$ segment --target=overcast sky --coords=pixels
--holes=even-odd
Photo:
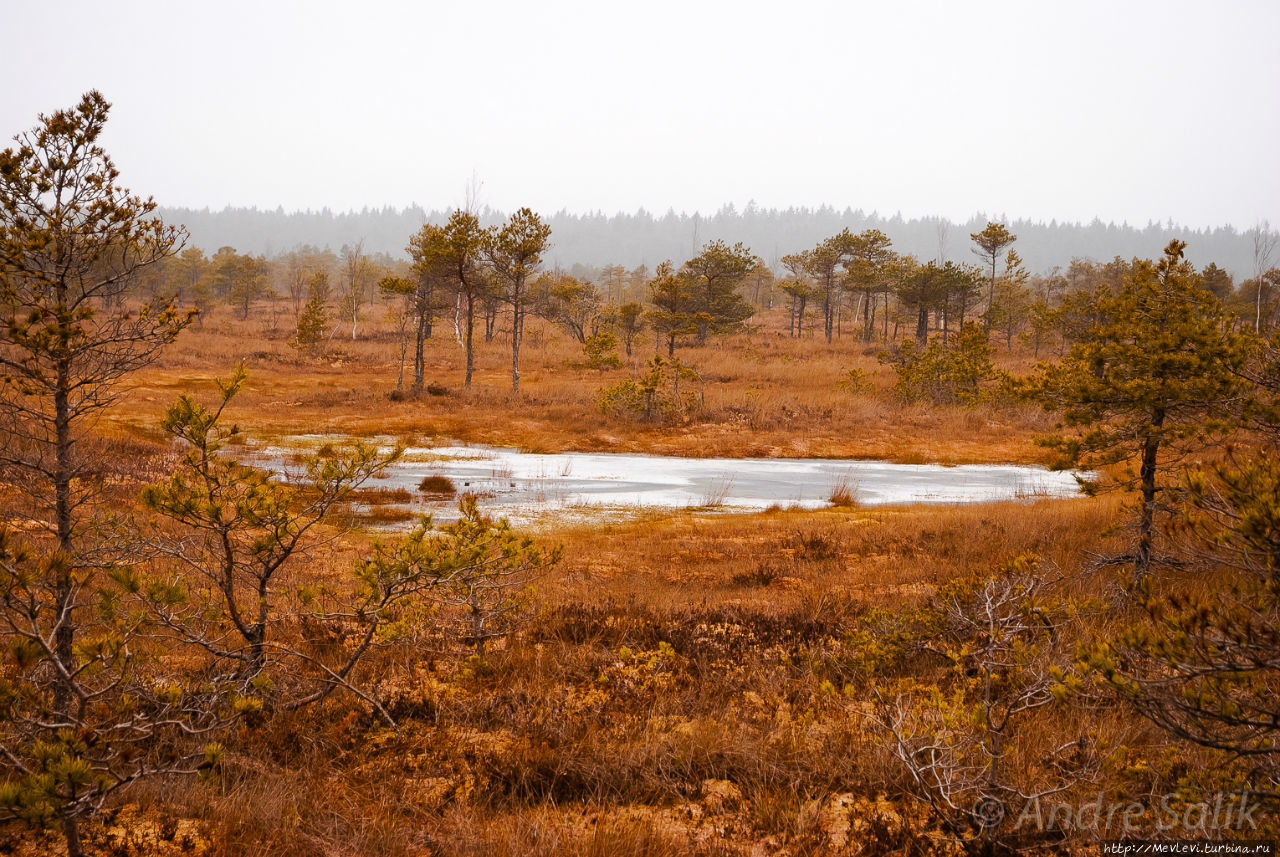
[[[713,211],[724,205],[821,206],[965,218],[977,212],[1047,220],[1173,221],[1196,227],[1280,219],[1280,2],[831,2],[708,3],[418,2],[195,3],[6,2],[3,13],[9,36],[0,55],[0,133],[7,138],[96,87],[114,104],[105,142],[128,186],[166,205],[347,209],[416,203],[435,209],[461,204],[472,173],[482,180],[481,202],[501,209]]]

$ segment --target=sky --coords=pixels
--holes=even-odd
[[[166,206],[342,210],[415,204],[440,209],[466,204],[468,185],[479,187],[479,202],[500,210],[713,212],[725,205],[818,206],[965,219],[977,214],[1049,221],[1175,222],[1189,227],[1280,225],[1280,2],[1115,2],[664,2],[297,2],[0,2],[10,35],[0,56],[0,137],[33,127],[40,113],[74,105],[84,91],[98,88],[114,106],[103,141],[128,187]]]

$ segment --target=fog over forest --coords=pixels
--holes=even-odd
[[[1005,222],[1018,237],[1018,250],[1029,270],[1040,273],[1067,266],[1074,257],[1099,261],[1152,257],[1173,238],[1188,241],[1187,258],[1199,267],[1213,261],[1239,279],[1252,276],[1252,230],[1241,231],[1229,226],[1196,230],[1169,223],[1152,223],[1141,228],[1097,221],[1088,224],[1007,220],[1003,214],[976,214],[963,224],[936,217],[907,218],[832,207],[767,209],[750,204],[741,211],[728,204],[712,215],[679,213],[581,214],[560,211],[545,217],[553,236],[548,262],[556,267],[655,264],[667,259],[681,261],[694,255],[705,242],[716,239],[744,243],[777,270],[780,256],[806,249],[847,227],[856,233],[873,227],[887,234],[898,251],[925,260],[941,258],[972,262],[970,234],[981,230],[988,219]],[[403,257],[408,238],[425,223],[444,224],[450,212],[413,206],[401,209],[386,207],[344,212],[265,210],[254,208],[197,209],[161,208],[165,221],[185,224],[191,233],[190,243],[210,253],[225,245],[244,253],[274,255],[300,245],[336,249],[363,239],[365,251]],[[484,207],[480,217],[485,226],[502,223],[507,213]]]

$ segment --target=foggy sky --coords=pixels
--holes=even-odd
[[[868,211],[967,218],[976,212],[1039,219],[1250,227],[1262,218],[1280,226],[1280,2],[1090,2],[490,3],[21,3],[5,0],[7,39],[0,61],[0,134],[6,139],[34,124],[38,113],[70,106],[88,89],[99,88],[114,105],[104,142],[129,187],[170,206],[342,209],[418,203],[430,209],[459,205],[473,172],[483,183],[479,201],[500,209],[711,212],[726,204],[850,206]]]

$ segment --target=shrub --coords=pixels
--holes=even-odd
[[[865,372],[859,368],[850,368],[840,382],[839,387],[844,391],[851,394],[859,394],[871,391],[871,386]]]
[[[433,494],[452,495],[456,493],[456,487],[453,481],[448,477],[438,474],[429,474],[423,478],[419,484],[418,488],[422,493]]]
[[[638,378],[628,379],[597,391],[598,405],[603,413],[627,416],[653,422],[671,422],[681,419],[701,406],[703,401],[702,392],[689,389],[690,382],[701,382],[702,378],[693,368],[685,365],[678,360],[669,360],[655,356],[650,362],[648,371]]]
[[[852,507],[858,504],[857,492],[857,485],[846,477],[841,479],[834,487],[828,501],[835,507]]]
[[[991,351],[986,335],[978,325],[971,323],[965,325],[953,347],[949,348],[942,339],[936,338],[922,346],[909,339],[895,350],[880,353],[879,361],[895,366],[898,378],[893,391],[906,401],[923,401],[935,404],[974,405],[996,399],[1009,384],[1009,375],[995,368],[991,360]]]
[[[609,368],[619,368],[622,364],[615,350],[618,342],[612,332],[601,330],[587,337],[583,344],[582,350],[584,358],[581,362],[574,364],[576,368],[585,368],[603,371]]]

